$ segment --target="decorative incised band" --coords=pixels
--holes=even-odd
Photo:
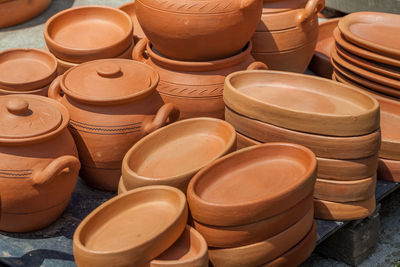
[[[71,119],[68,127],[72,130],[93,134],[104,135],[119,135],[133,133],[140,132],[141,124],[142,122],[133,123],[124,125],[112,126],[97,125],[85,123],[74,120]]]
[[[210,85],[200,86],[195,86],[183,85],[168,83],[161,80],[157,88],[157,91],[164,94],[182,97],[204,98],[205,97],[217,97],[222,96],[223,88],[223,84]]]
[[[228,0],[218,1],[207,0],[209,1],[185,1],[186,3],[183,1],[169,0],[139,0],[143,5],[152,7],[152,8],[171,12],[182,13],[225,13],[239,10],[238,5],[233,4],[239,1]]]
[[[0,169],[0,178],[17,179],[27,179],[31,178],[33,171],[32,169],[20,170],[16,170]]]

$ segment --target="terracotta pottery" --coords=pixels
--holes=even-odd
[[[0,89],[0,97],[1,95],[18,94],[16,95],[23,94],[31,94],[35,95],[46,96],[47,98],[48,93],[48,89],[49,85],[46,86],[38,89],[33,90],[21,91],[13,91]]]
[[[69,120],[69,114],[66,108],[54,100],[39,96],[21,95],[0,96],[0,173],[0,194],[1,200],[0,231],[23,232],[33,231],[45,227],[54,221],[62,214],[68,203],[76,183],[80,166],[76,147],[73,139],[67,128]]]
[[[355,136],[369,134],[379,128],[379,104],[374,98],[356,88],[333,81],[309,75],[275,71],[252,70],[254,71],[238,71],[227,76],[223,93],[224,101],[227,106],[236,112],[255,119],[288,129],[310,133],[334,136]]]
[[[371,51],[393,58],[400,59],[400,44],[399,40],[400,24],[400,15],[377,12],[357,12],[346,16],[341,19],[338,25],[338,27],[343,35],[351,42],[356,45]]]
[[[44,27],[44,36],[48,50],[58,58],[73,63],[80,63],[92,60],[104,58],[113,58],[118,56],[130,47],[133,39],[133,26],[131,18],[124,12],[115,8],[104,6],[82,6],[67,9],[60,12],[51,17],[46,23]]]
[[[162,101],[155,89],[158,83],[159,77],[155,70],[145,64],[125,59],[102,59],[83,63],[69,70],[53,82],[49,89],[49,97],[59,100],[71,112],[71,121],[69,127],[75,139],[79,152],[82,165],[81,175],[90,185],[102,189],[116,191],[121,173],[121,166],[123,157],[132,145],[145,135],[163,126],[169,118],[171,122],[177,120],[180,112],[171,104],[162,105]],[[59,94],[64,93],[63,97]]]
[[[47,88],[56,76],[57,61],[53,55],[44,51],[36,49],[8,49],[0,52],[0,94],[24,93],[33,92],[37,94],[43,93],[47,93]]]
[[[151,44],[147,40],[143,39],[138,42],[133,51],[132,56],[134,60],[141,61],[153,67],[160,74],[160,82],[157,89],[165,103],[172,103],[176,105],[181,112],[181,119],[197,117],[207,117],[224,118],[224,103],[222,97],[225,77],[232,72],[240,70],[251,69],[267,68],[264,64],[255,62],[250,53],[251,49],[251,44],[250,42],[242,52],[228,58],[214,61],[202,62],[193,62],[172,60],[159,55],[155,52]],[[144,56],[145,51],[148,55],[148,60]]]
[[[397,160],[379,159],[378,172],[378,179],[383,180],[400,183],[400,161]]]
[[[287,210],[279,214],[269,218],[250,224],[239,226],[230,227],[214,226],[207,225],[194,221],[194,226],[206,240],[208,245],[211,247],[220,248],[228,248],[248,245],[259,242],[272,237],[287,229],[292,226],[302,218],[303,218],[312,206],[313,200],[313,194],[311,194]]]
[[[77,265],[81,267],[110,266],[140,266],[159,256],[178,240],[185,229],[188,213],[185,196],[180,190],[166,186],[150,186],[137,189],[113,198],[98,207],[81,222],[74,233],[73,244],[74,257]]]
[[[22,23],[29,20],[43,12],[47,8],[51,2],[51,0],[2,0],[0,3],[0,28],[8,27]]]
[[[342,203],[334,202],[323,200],[318,199],[314,199],[315,214],[315,218],[319,219],[328,220],[342,221],[362,219],[367,217],[374,212],[376,207],[375,195],[369,199],[360,201]]]
[[[316,162],[315,155],[308,149],[300,145],[285,143],[270,143],[239,150],[215,161],[198,172],[189,183],[187,196],[193,218],[200,223],[217,226],[235,226],[253,223],[279,214],[293,206],[313,191],[316,174]]]
[[[381,136],[380,131],[376,131],[370,134],[352,137],[333,137],[321,135],[310,134],[289,130],[243,116],[235,112],[228,108],[226,108],[225,115],[225,119],[235,127],[236,131],[246,136],[263,143],[272,142],[283,142],[296,143],[307,147],[313,151],[318,157],[330,159],[360,159],[374,156],[379,152],[381,141]]]
[[[118,7],[118,8],[126,13],[131,17],[133,24],[133,32],[134,36],[137,40],[134,41],[138,41],[138,40],[146,37],[140,25],[136,16],[135,3],[136,2],[128,2]]]
[[[122,165],[122,178],[124,186],[128,190],[148,185],[167,185],[175,187],[186,193],[187,187],[190,180],[200,169],[226,154],[230,153],[236,149],[236,136],[235,129],[228,123],[219,119],[207,118],[195,118],[177,122],[156,131],[140,140],[128,151],[123,160]]]
[[[263,241],[245,246],[231,248],[219,249],[209,248],[209,257],[214,266],[222,267],[247,266],[257,266],[274,259],[278,257],[293,247],[303,239],[311,229],[314,222],[313,217],[313,209],[311,208],[304,217],[291,227],[272,237]]]
[[[261,16],[263,0],[209,0],[192,2],[188,0],[169,0],[165,1],[141,0],[137,0],[135,3],[137,18],[145,34],[153,44],[156,49],[167,58],[186,61],[207,61],[226,58],[238,53],[246,44],[250,39],[256,28]]]
[[[295,246],[286,252],[281,256],[271,261],[259,266],[262,267],[274,267],[293,266],[297,266],[304,262],[311,255],[315,248],[317,239],[317,227],[314,221],[312,228],[305,238],[301,241]]]

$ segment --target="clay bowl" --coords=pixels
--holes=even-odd
[[[399,40],[400,24],[400,16],[395,14],[382,13],[378,12],[357,12],[346,16],[341,19],[338,25],[338,27],[343,35],[351,42],[356,45],[371,51],[393,58],[400,59],[400,44]]]
[[[334,136],[357,136],[371,133],[379,128],[379,104],[375,99],[362,91],[353,87],[322,78],[302,74],[274,71],[252,70],[254,71],[238,71],[227,76],[225,83],[223,94],[224,101],[227,106],[236,112],[255,119],[288,129],[310,133]]]
[[[36,49],[23,49],[18,48],[14,49],[8,49],[0,52],[0,89],[14,91],[30,91],[39,89],[49,85],[56,76],[57,64],[56,58],[48,52]]]
[[[180,121],[169,125],[148,135],[135,144],[127,153],[124,158],[122,164],[122,177],[123,183],[127,190],[149,185],[169,185],[177,188],[186,193],[187,187],[190,180],[199,170],[222,156],[235,150],[236,146],[236,136],[235,129],[228,123],[219,119],[207,118],[195,118]]]
[[[43,12],[49,5],[51,2],[51,0],[37,0],[33,1],[19,0],[2,0],[0,3],[0,28],[8,27],[22,23],[29,20]]]
[[[185,229],[188,213],[185,196],[180,190],[166,186],[150,186],[137,189],[115,197],[99,206],[82,221],[74,233],[73,244],[74,257],[78,266],[140,266],[159,256],[179,238]]]
[[[245,246],[232,248],[218,249],[209,248],[209,257],[214,266],[228,267],[239,266],[257,266],[274,259],[278,257],[293,247],[303,239],[311,229],[314,222],[313,217],[313,209],[311,208],[304,217],[295,224],[287,229],[272,237],[263,241]]]
[[[118,8],[126,13],[131,17],[133,24],[133,35],[140,39],[146,37],[140,25],[136,16],[135,3],[136,2],[128,2],[118,7]]]
[[[378,179],[383,180],[394,182],[400,182],[400,161],[397,160],[379,159],[378,172]]]
[[[115,8],[103,6],[82,6],[64,10],[51,17],[46,23],[44,27],[44,36],[48,50],[58,58],[73,63],[80,63],[92,60],[104,58],[112,58],[116,57],[128,49],[132,42],[133,30],[132,19],[124,12]]]
[[[194,226],[206,240],[208,245],[215,248],[230,248],[248,245],[259,242],[272,237],[292,226],[302,218],[304,217],[307,212],[313,205],[313,194],[311,194],[287,210],[275,216],[250,224],[230,227],[214,226],[207,225],[194,221]]]
[[[330,53],[335,44],[335,40],[333,38],[333,31],[337,26],[338,22],[340,18],[337,18],[328,20],[319,23],[319,28],[318,39],[314,53],[313,57],[308,67],[312,71],[319,76],[326,78],[330,78],[333,72],[333,68],[330,62]]]
[[[22,91],[4,90],[0,88],[0,95],[18,94],[29,94],[45,96],[47,97],[48,93],[48,90],[49,86],[46,86],[41,88],[33,90]]]
[[[374,212],[376,207],[375,195],[369,199],[360,201],[342,203],[334,202],[317,199],[314,199],[315,214],[315,218],[326,220],[345,221],[350,220],[354,220],[366,218]]]
[[[308,149],[300,145],[285,143],[270,143],[240,150],[223,157],[204,168],[193,177],[188,187],[187,196],[193,218],[200,223],[217,226],[235,226],[253,223],[276,215],[290,208],[313,191],[316,174],[316,163],[315,155]]]
[[[370,157],[376,155],[380,148],[381,136],[380,131],[376,131],[370,134],[352,137],[333,137],[321,135],[310,134],[289,130],[256,120],[244,116],[235,112],[228,108],[225,108],[225,120],[233,125],[237,132],[263,143],[272,142],[283,142],[296,143],[310,148],[318,157],[334,159],[360,159]]]

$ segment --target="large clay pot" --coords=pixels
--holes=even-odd
[[[209,0],[201,1],[179,0],[137,0],[135,2],[137,18],[145,34],[154,45],[157,50],[166,57],[173,59],[189,61],[207,61],[225,58],[229,57],[239,52],[246,44],[250,39],[256,28],[260,20],[262,9],[262,0]]]
[[[222,93],[225,77],[233,72],[248,69],[268,68],[263,64],[258,62],[256,63],[250,53],[251,49],[251,42],[239,53],[233,56],[219,60],[203,62],[195,62],[171,60],[156,53],[152,45],[146,39],[142,39],[136,45],[132,53],[132,59],[144,62],[154,68],[160,74],[160,82],[157,89],[163,99],[167,103],[172,103],[178,106],[181,113],[181,119],[197,117],[205,117],[224,118],[224,103],[222,97]],[[148,56],[147,60],[144,56],[145,52]]]
[[[260,22],[252,38],[253,45],[252,54],[258,60],[265,63],[272,69],[303,73],[307,67],[312,57],[317,42],[318,34],[318,19],[317,14],[324,6],[325,0],[312,0],[304,1],[284,0],[282,1],[264,1],[263,12]]]
[[[66,108],[56,101],[45,97],[30,95],[8,95],[10,96],[0,96],[0,176],[1,180],[0,187],[1,206],[0,225],[0,230],[12,232],[24,232],[36,230],[45,227],[58,218],[66,207],[73,191],[77,180],[80,166],[77,150],[73,139],[67,128],[69,120],[69,114]]]
[[[54,80],[49,89],[49,97],[59,100],[71,112],[71,121],[69,127],[76,141],[82,164],[82,170],[81,175],[88,183],[97,188],[116,191],[121,173],[122,159],[131,146],[143,136],[161,127],[166,123],[169,117],[171,121],[178,120],[179,112],[172,103],[163,105],[160,97],[155,89],[158,83],[159,77],[154,69],[142,63],[124,59],[104,59],[83,63],[70,69],[63,75]],[[64,97],[59,94],[64,91]]]
[[[4,0],[0,2],[0,28],[3,28],[19,24],[29,20],[43,12],[49,5],[51,2],[51,0]]]

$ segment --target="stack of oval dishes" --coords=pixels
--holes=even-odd
[[[315,246],[316,238],[316,228],[313,218],[313,192],[316,176],[316,158],[312,151],[300,145],[284,143],[271,143],[243,149],[222,157],[198,172],[189,183],[187,194],[190,210],[194,220],[194,226],[204,237],[209,247],[209,256],[213,266],[258,266],[263,264],[270,266],[282,261],[291,263],[290,266],[296,266],[306,259],[311,253]]]
[[[318,162],[318,172],[314,196],[315,214],[317,218],[333,220],[350,220],[367,217],[375,210],[375,199],[374,195],[376,182],[377,157],[380,146],[379,115],[379,104],[375,99],[362,91],[349,86],[325,79],[307,75],[274,71],[243,71],[234,73],[228,76],[225,83],[224,98],[226,105],[226,120],[234,126],[238,134],[238,145],[247,146],[267,142],[287,142],[300,144],[309,148],[316,154]]]

